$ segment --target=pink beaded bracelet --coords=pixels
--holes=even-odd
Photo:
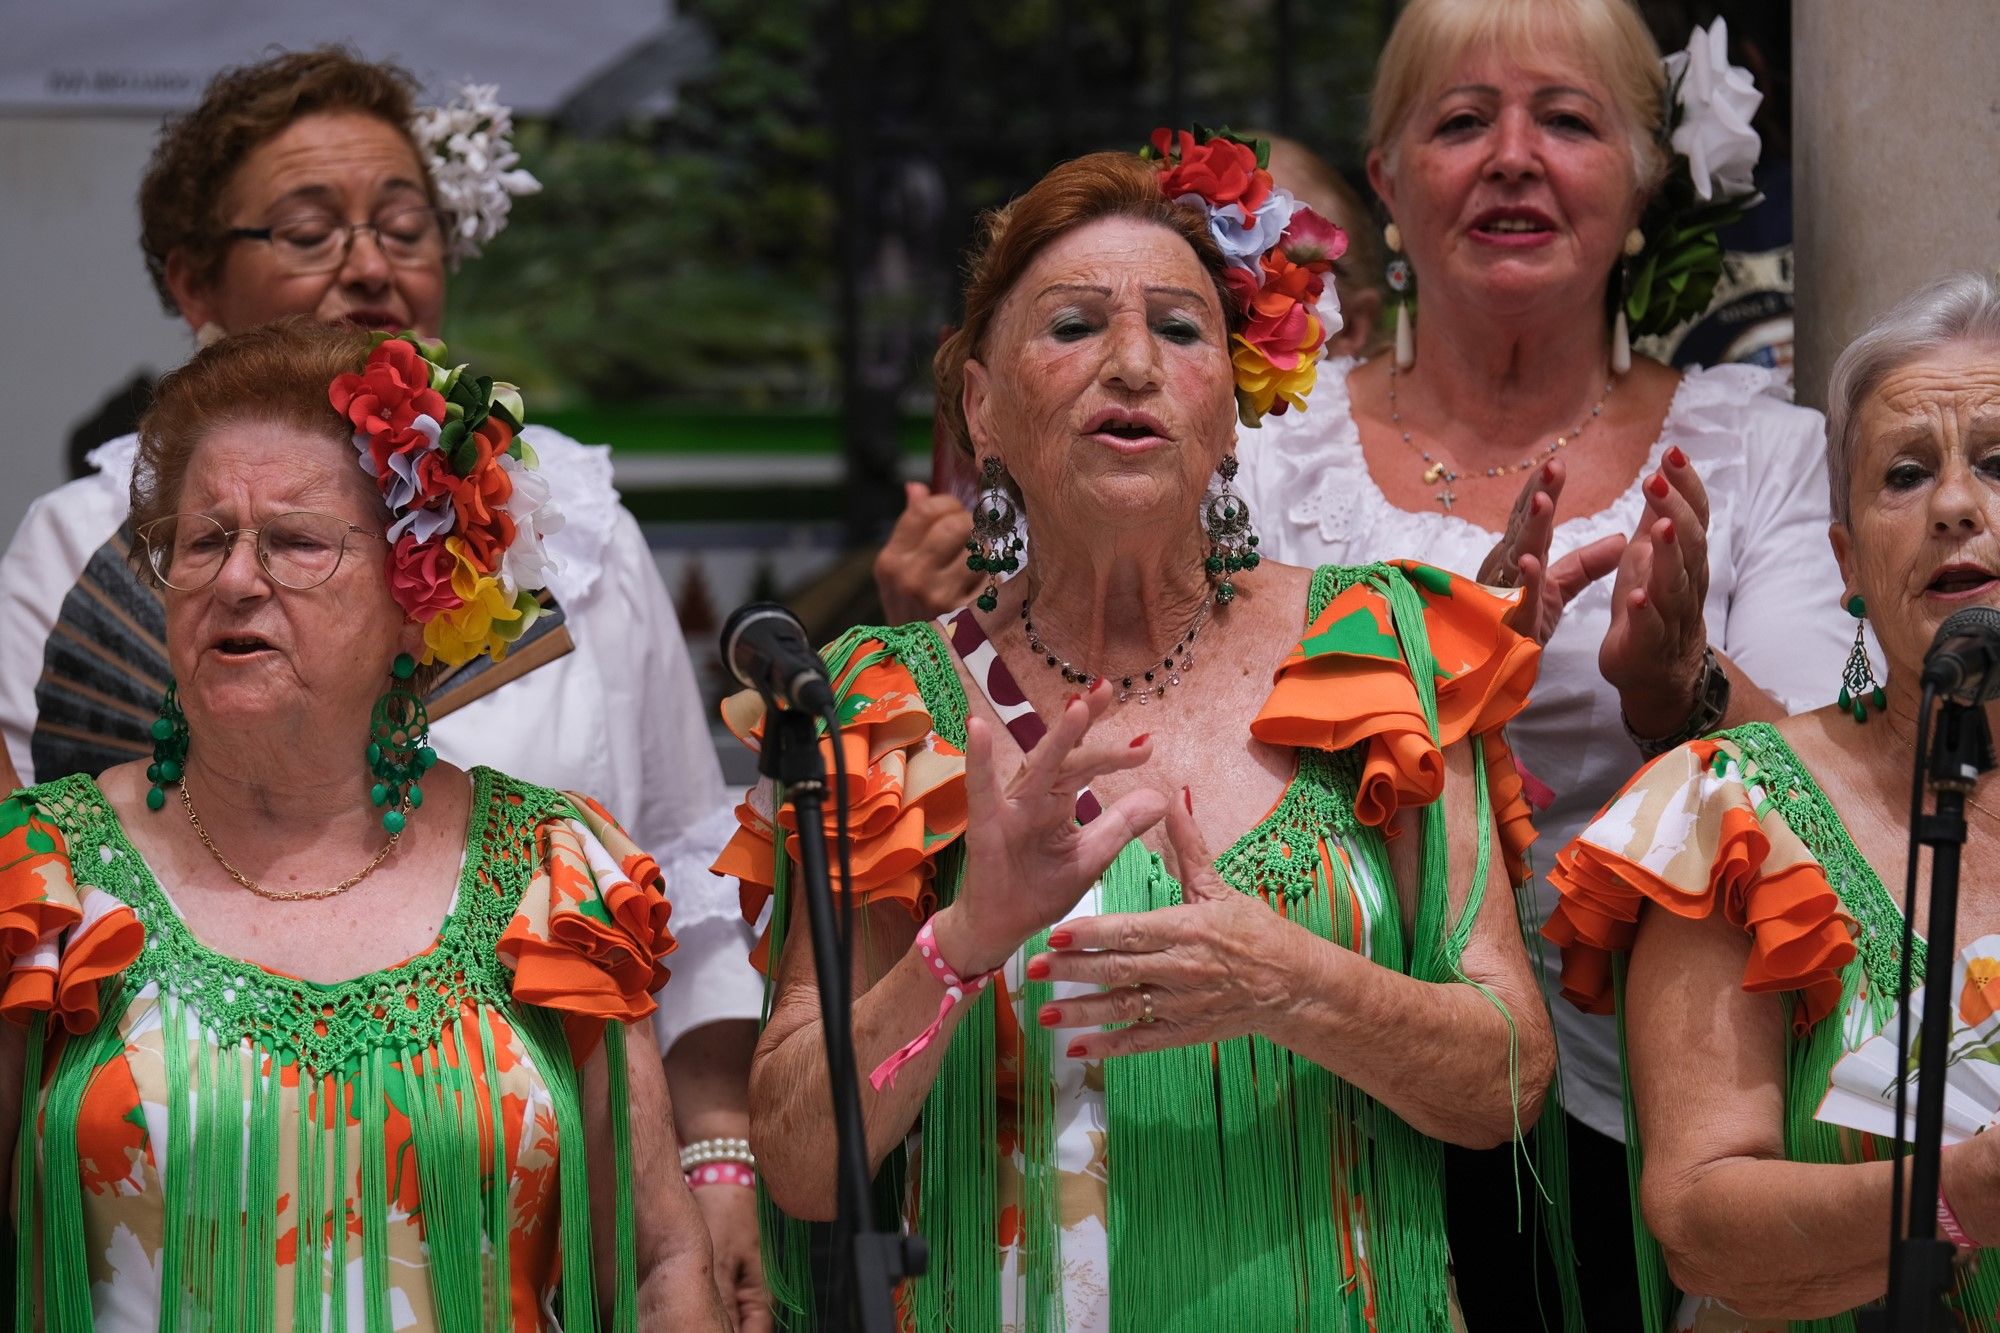
[[[995,973],[990,971],[968,979],[960,977],[942,957],[934,935],[934,917],[925,921],[917,934],[915,945],[921,958],[944,990],[937,1016],[923,1032],[885,1059],[870,1075],[870,1083],[878,1091],[892,1082],[901,1067],[929,1046],[941,1030],[943,1022],[957,1004],[976,995],[990,984]]]
[[[756,1183],[755,1171],[743,1163],[730,1161],[720,1161],[704,1165],[687,1172],[685,1177],[690,1189],[714,1185],[737,1185],[754,1188]]]

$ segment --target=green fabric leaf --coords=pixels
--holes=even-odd
[[[1329,625],[1326,629],[1301,641],[1300,650],[1308,660],[1325,655],[1336,654],[1390,660],[1401,660],[1402,654],[1396,636],[1383,632],[1373,609],[1361,607]]]

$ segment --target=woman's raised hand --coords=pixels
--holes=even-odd
[[[1515,630],[1545,645],[1556,629],[1565,606],[1584,588],[1617,568],[1628,541],[1623,536],[1611,535],[1573,551],[1551,564],[1548,557],[1556,521],[1555,515],[1565,476],[1562,462],[1551,460],[1531,472],[1510,513],[1507,529],[1481,565],[1477,579],[1484,584],[1503,587],[1520,586],[1523,595],[1507,619]]]
[[[1092,1029],[1071,1041],[1070,1057],[1091,1059],[1221,1041],[1268,1028],[1272,1011],[1291,1002],[1283,951],[1298,946],[1306,935],[1258,899],[1231,888],[1215,870],[1192,813],[1192,799],[1186,788],[1167,813],[1167,832],[1177,860],[1183,891],[1183,904],[1142,913],[1106,915],[1069,922],[1049,937],[1054,950],[1029,960],[1029,978],[1098,983],[1103,993],[1063,999],[1043,1006],[1035,1020],[1048,1027]],[[1106,1024],[1130,1024],[1115,1030],[1101,1030]]]
[[[941,956],[963,977],[995,969],[1038,930],[1063,918],[1128,843],[1156,824],[1167,810],[1167,796],[1148,787],[1126,793],[1086,826],[1074,822],[1077,792],[1101,775],[1142,766],[1152,751],[1144,735],[1132,742],[1093,740],[1089,732],[1112,703],[1112,690],[1101,681],[1083,696],[1073,696],[1018,770],[1003,784],[995,778],[992,730],[982,718],[967,722],[967,862],[964,886],[955,902],[938,913],[933,929]]]
[[[1645,510],[1621,560],[1614,588],[1611,625],[1600,648],[1599,665],[1602,676],[1619,691],[1629,726],[1641,736],[1667,736],[1683,725],[1695,703],[1708,638],[1703,609],[1709,581],[1706,542],[1709,507],[1705,489],[1685,454],[1678,447],[1669,449],[1658,472],[1644,481]]]
[[[970,603],[986,576],[968,568],[966,545],[972,531],[972,516],[951,493],[934,494],[923,483],[906,482],[906,506],[874,563],[874,575],[886,623],[899,624],[932,618]]]

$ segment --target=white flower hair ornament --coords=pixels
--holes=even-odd
[[[426,157],[441,209],[450,216],[451,228],[447,241],[448,259],[454,271],[464,259],[473,258],[506,227],[513,198],[540,192],[541,184],[531,173],[518,167],[519,157],[513,146],[511,109],[499,101],[497,85],[463,84],[449,105],[420,108],[411,119],[411,131]]]
[[[1762,142],[1750,121],[1764,98],[1746,69],[1728,64],[1726,22],[1719,17],[1707,29],[1696,27],[1686,48],[1664,58],[1667,91],[1660,139],[1670,158],[1668,173],[1639,224],[1645,245],[1626,263],[1623,305],[1633,336],[1662,334],[1705,312],[1722,271],[1723,252],[1717,233],[1763,200],[1752,181]]]

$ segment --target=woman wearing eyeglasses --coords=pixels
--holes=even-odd
[[[0,802],[0,935],[35,941],[0,963],[0,1141],[11,1160],[16,1247],[11,1327],[418,1330],[727,1329],[700,1214],[675,1163],[668,1091],[647,1020],[674,941],[661,869],[593,799],[442,759],[427,745],[419,690],[432,672],[505,652],[534,616],[552,509],[514,515],[479,498],[534,490],[539,470],[519,442],[520,397],[467,374],[456,385],[417,343],[291,317],[215,343],[165,379],[143,421],[131,488],[135,568],[165,600],[164,652],[175,675],[147,758],[39,784]],[[462,432],[432,435],[412,423],[448,415]],[[550,720],[526,715],[516,725],[549,739]]]
[[[588,790],[617,812],[672,885],[681,948],[655,1024],[693,1166],[748,1156],[745,1086],[762,987],[743,959],[750,943],[733,886],[705,869],[734,828],[687,647],[644,538],[614,491],[608,452],[531,425],[521,437],[540,457],[548,491],[567,521],[550,535],[548,587],[563,619],[476,684],[502,679],[497,688],[432,699],[434,746],[450,762],[488,764],[550,788]],[[493,167],[480,208],[440,191],[469,170],[446,143],[448,113],[419,113],[403,72],[329,49],[283,55],[217,76],[197,108],[164,128],[140,191],[141,249],[163,304],[205,343],[292,314],[369,330],[439,334],[451,266],[503,226],[506,191],[529,182]],[[171,675],[158,596],[126,573],[128,484],[139,439],[126,435],[92,454],[98,472],[35,501],[0,563],[0,726],[21,782],[96,772],[145,752],[146,734]],[[700,1174],[698,1199],[715,1235],[719,1277],[745,1327],[767,1327],[746,1159]],[[260,461],[280,472],[292,461],[274,447]]]

